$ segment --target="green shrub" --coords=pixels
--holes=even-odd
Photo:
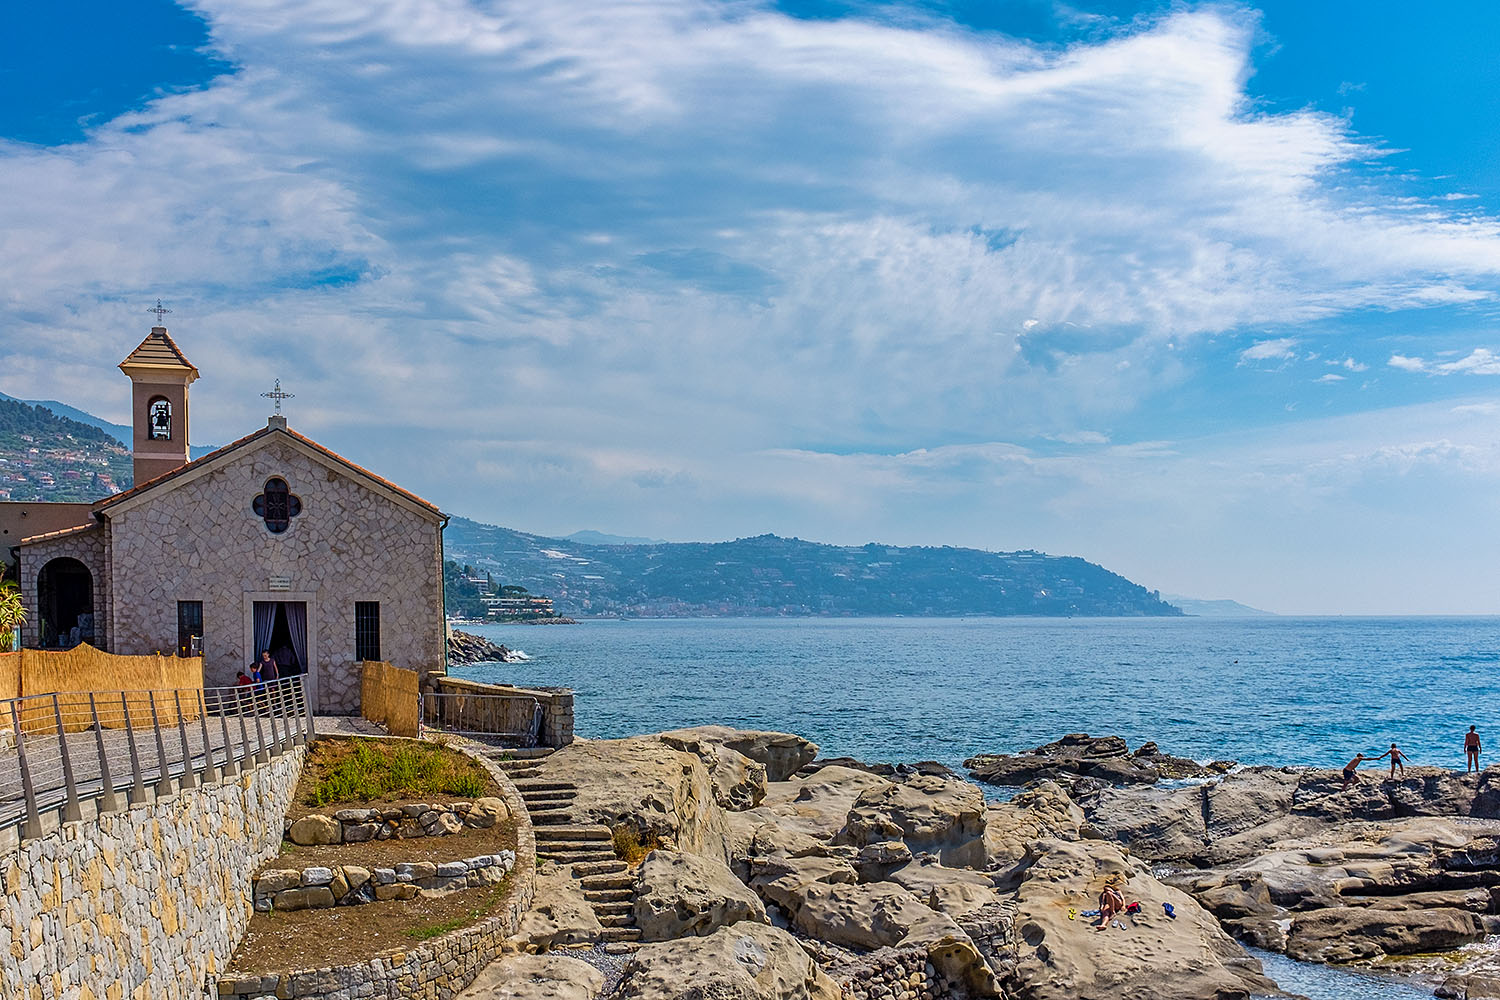
[[[353,740],[348,754],[328,767],[314,782],[308,800],[310,806],[322,806],[338,802],[364,802],[384,799],[413,798],[435,795],[475,798],[483,795],[487,788],[484,772],[478,763],[433,746],[412,741]]]

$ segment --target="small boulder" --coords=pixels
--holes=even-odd
[[[311,846],[341,843],[341,824],[331,817],[319,815],[309,815],[300,818],[292,823],[287,835],[293,843],[303,846]]]
[[[484,829],[490,828],[510,818],[510,810],[503,799],[496,797],[486,797],[476,800],[463,818],[463,823],[471,828]]]

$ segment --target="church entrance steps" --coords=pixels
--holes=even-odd
[[[544,854],[556,855],[561,854],[604,854],[606,858],[614,858],[614,852],[611,844],[594,841],[562,840],[552,841],[537,840],[537,851],[539,855]],[[597,857],[589,860],[599,860]]]
[[[628,867],[624,861],[616,859],[606,862],[574,865],[573,874],[585,881],[597,877],[608,877],[621,875],[628,871]]]
[[[599,939],[604,943],[623,942],[639,942],[642,936],[641,930],[637,927],[606,926]]]
[[[596,902],[600,904],[619,903],[629,904],[633,898],[634,894],[633,890],[627,887],[613,888],[590,888],[586,883],[585,890],[587,898],[592,902]]]

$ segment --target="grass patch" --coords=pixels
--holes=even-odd
[[[613,844],[616,855],[630,867],[637,867],[650,852],[660,847],[661,843],[656,835],[648,831],[643,835],[633,827],[628,825],[621,825],[612,828]]]
[[[309,806],[322,806],[338,802],[361,802],[440,795],[468,798],[482,797],[488,788],[487,774],[477,762],[441,747],[415,741],[351,740],[348,752],[332,763],[315,780],[304,801]]]

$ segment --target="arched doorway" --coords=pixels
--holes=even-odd
[[[45,563],[37,577],[40,645],[45,648],[71,648],[82,642],[92,642],[95,636],[94,617],[93,583],[91,573],[81,561],[62,556]]]

